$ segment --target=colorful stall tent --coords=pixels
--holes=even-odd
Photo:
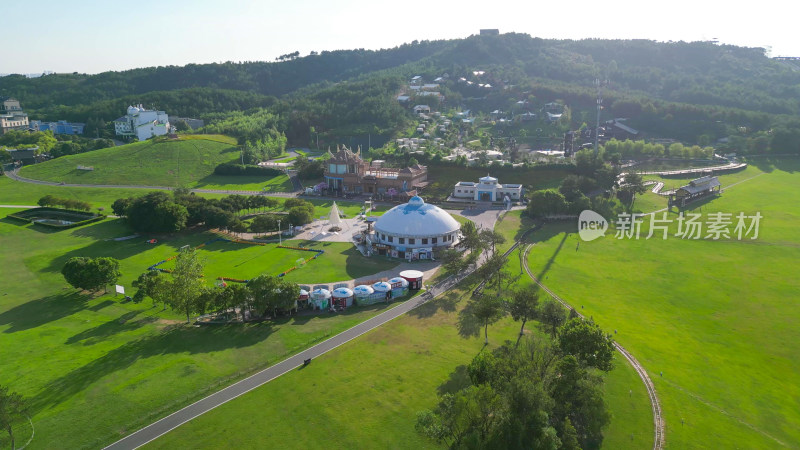
[[[308,291],[305,289],[301,288],[299,292],[299,295],[296,303],[298,304],[298,308],[308,308],[309,306],[309,300],[310,296]]]
[[[408,293],[409,282],[405,279],[401,277],[394,277],[387,282],[392,286],[392,298],[404,296]]]
[[[400,272],[399,276],[408,281],[410,290],[420,290],[423,286],[423,272],[416,270],[407,270]]]
[[[318,288],[311,292],[310,297],[315,309],[323,310],[329,308],[331,296],[331,293],[328,289]]]
[[[386,291],[377,291],[372,287],[368,285],[360,285],[353,288],[353,291],[358,305],[368,305],[386,301],[387,300]]]
[[[340,287],[331,292],[332,302],[334,307],[342,309],[352,306],[354,297],[354,292],[348,288],[344,287]]]
[[[385,300],[389,300],[393,298],[392,286],[390,283],[383,281],[372,284],[372,288],[375,290],[375,295],[381,294]]]

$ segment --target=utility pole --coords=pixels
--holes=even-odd
[[[594,155],[597,159],[599,148],[599,128],[600,118],[602,107],[602,84],[608,82],[606,81],[602,83],[598,77],[595,82],[597,93],[597,103],[596,122],[596,126],[594,132]]]
[[[279,241],[279,245],[282,245],[281,228],[281,222],[282,221],[278,220],[278,227]]]

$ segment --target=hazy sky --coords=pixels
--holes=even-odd
[[[545,38],[637,38],[692,41],[716,38],[725,43],[755,47],[772,46],[772,56],[800,56],[800,39],[796,39],[794,15],[788,0],[764,0],[756,2],[681,0],[655,3],[638,0],[596,1],[442,1],[318,0],[247,1],[241,0],[103,0],[39,0],[35,2],[0,0],[0,15],[4,47],[0,54],[0,73],[38,73],[44,71],[93,73],[150,66],[231,61],[271,60],[284,53],[360,48],[373,49],[391,47],[414,40],[462,38],[477,33],[480,28],[499,28],[503,33],[513,31]]]

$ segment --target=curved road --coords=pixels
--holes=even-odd
[[[652,381],[646,371],[636,359],[625,349],[620,344],[615,341],[614,346],[626,359],[634,368],[645,385],[650,400],[654,421],[654,439],[653,450],[663,450],[665,442],[665,423],[663,418],[659,399]],[[531,271],[528,265],[527,255],[534,244],[529,244],[524,251],[523,265],[530,278],[541,288],[568,309],[573,309],[569,304],[543,284],[540,281]],[[579,317],[584,318],[584,316],[575,310]]]

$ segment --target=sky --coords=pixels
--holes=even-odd
[[[208,0],[65,1],[41,0],[34,2],[0,0],[0,20],[2,24],[4,48],[0,53],[0,73],[40,73],[44,71],[93,73],[142,67],[232,61],[272,61],[279,55],[299,51],[302,56],[314,51],[361,48],[372,49],[387,48],[413,41],[463,38],[476,33],[482,28],[496,28],[503,32],[516,32],[544,38],[565,39],[601,38],[618,39],[650,39],[660,41],[691,41],[717,39],[722,43],[771,49],[771,56],[800,56],[800,40],[794,36],[793,12],[787,9],[788,0],[763,0],[756,2],[705,0],[675,0],[654,4],[640,0],[594,1],[455,1],[383,2],[379,0],[284,0],[280,1]]]

